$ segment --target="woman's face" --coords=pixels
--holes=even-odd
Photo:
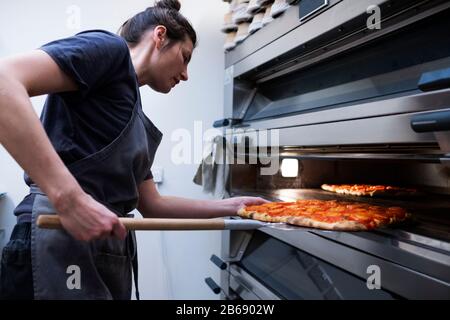
[[[172,43],[170,43],[158,50],[154,56],[151,64],[152,66],[150,71],[152,75],[150,76],[148,85],[155,90],[162,93],[167,93],[181,81],[188,81],[188,73],[187,68],[190,61],[193,50],[193,42],[188,38],[183,41],[179,41]]]

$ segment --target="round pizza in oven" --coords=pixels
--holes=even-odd
[[[400,207],[386,207],[373,205],[365,203],[337,201],[335,200],[298,200],[294,202],[277,202],[267,203],[262,205],[248,206],[241,208],[238,212],[239,216],[267,222],[282,222],[295,225],[329,230],[350,231],[369,230],[403,221],[410,216],[406,210]]]
[[[322,184],[321,188],[324,190],[340,194],[350,195],[357,196],[368,196],[372,197],[377,196],[392,196],[396,197],[405,196],[413,196],[418,194],[418,191],[416,189],[382,185],[355,184],[342,184],[338,185],[334,184]]]

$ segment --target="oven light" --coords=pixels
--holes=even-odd
[[[281,165],[281,173],[282,177],[288,178],[297,177],[298,175],[298,160],[296,159],[283,159]]]

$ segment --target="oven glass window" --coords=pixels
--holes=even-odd
[[[256,93],[245,116],[245,120],[254,120],[326,109],[342,107],[419,93],[418,83],[423,73],[447,68],[450,64],[450,47],[447,40],[450,36],[450,9],[437,15],[411,25],[401,30],[388,35],[370,43],[339,54],[310,67],[293,72],[258,84]],[[251,74],[249,79],[243,79],[252,82]],[[241,98],[236,94],[236,100]]]
[[[261,232],[255,232],[243,258],[240,262],[240,266],[281,298],[290,299],[394,299],[394,295],[382,290],[369,290],[365,279],[361,279],[307,253],[269,236]]]

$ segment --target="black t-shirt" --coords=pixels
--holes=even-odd
[[[109,32],[94,30],[80,33],[73,37],[52,42],[45,45],[40,48],[52,57],[61,69],[65,73],[76,82],[79,87],[78,91],[54,94],[50,94],[46,101],[41,118],[45,129],[54,147],[66,165],[70,164],[98,151],[113,141],[121,132],[130,119],[137,96],[138,85],[134,68],[131,61],[128,47],[124,39]]]
[[[139,86],[126,41],[118,35],[102,30],[84,31],[72,37],[51,42],[39,48],[45,52],[55,61],[62,71],[75,81],[78,86],[78,91],[52,94],[48,95],[41,116],[41,120],[53,146],[65,164],[69,165],[99,151],[118,137],[130,119],[137,98]],[[20,205],[16,210],[16,214],[29,210]],[[32,194],[23,203],[32,203]],[[146,179],[153,178],[150,170]],[[29,186],[32,182],[29,178],[25,180]]]

